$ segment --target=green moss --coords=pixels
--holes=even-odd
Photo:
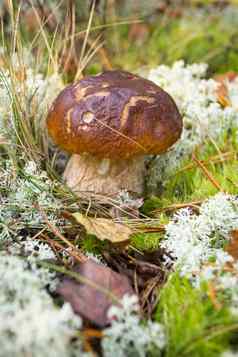
[[[155,209],[162,208],[163,206],[163,202],[162,204],[161,198],[154,196],[153,196],[145,200],[145,201],[143,205],[140,210],[142,214],[148,215]]]
[[[105,249],[107,249],[108,243],[104,241],[100,241],[97,237],[93,235],[87,234],[83,239],[81,242],[81,247],[83,250],[84,251],[97,255],[101,254],[101,252]]]
[[[160,300],[156,314],[156,320],[164,324],[168,338],[168,342],[165,354],[166,357],[186,356],[201,357],[215,357],[227,347],[229,340],[229,336],[228,332],[234,323],[227,308],[216,309],[206,294],[206,287],[199,289],[193,288],[188,280],[184,278],[180,278],[176,273],[169,280],[162,290],[160,296]]]
[[[152,251],[158,249],[159,247],[160,242],[163,237],[163,235],[159,233],[139,233],[133,235],[131,241],[131,246],[132,246],[137,249],[143,251]]]
[[[180,168],[166,181],[162,195],[163,202],[171,202],[169,204],[185,202],[191,202],[199,200],[203,200],[217,193],[219,190],[211,181],[200,167],[190,157],[182,163]],[[199,149],[199,152],[195,155],[200,162],[206,162],[205,166],[212,177],[222,190],[231,194],[236,194],[238,182],[237,181],[237,167],[235,157],[235,153],[237,150],[237,144],[231,139],[228,141],[225,137],[221,141],[216,143],[216,144],[209,142]],[[226,160],[218,162],[214,160],[215,156],[219,161],[219,154],[222,159],[221,153],[231,153],[230,160]],[[161,208],[161,201],[157,208]]]

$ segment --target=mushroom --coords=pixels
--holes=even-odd
[[[64,178],[68,186],[76,193],[85,192],[114,196],[123,189],[141,195],[144,187],[145,156],[151,154],[161,154],[177,141],[181,134],[182,128],[182,120],[176,105],[171,97],[159,87],[152,82],[130,73],[123,71],[108,71],[96,76],[89,76],[65,88],[58,96],[51,107],[47,117],[47,123],[48,131],[54,142],[63,149],[73,154],[66,167],[64,174]]]

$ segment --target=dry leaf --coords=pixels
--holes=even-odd
[[[111,269],[105,266],[101,265],[90,259],[78,266],[73,270],[78,273],[85,279],[87,279],[88,283],[80,283],[73,279],[65,277],[58,287],[57,292],[63,297],[65,301],[69,302],[73,308],[74,312],[87,319],[98,326],[103,327],[109,324],[110,320],[107,315],[108,310],[111,306],[116,304],[115,299],[113,300],[111,296],[115,297],[119,302],[125,294],[133,295],[134,293],[127,277],[121,274],[115,272]],[[110,294],[106,294],[107,291]]]
[[[111,241],[113,243],[118,243],[126,241],[130,239],[130,235],[134,232],[131,229],[123,224],[117,223],[110,219],[100,218],[93,218],[84,216],[79,213],[74,213],[73,216],[77,221],[78,223],[82,224],[85,228],[88,234],[96,235],[98,239]]]
[[[225,249],[236,261],[238,258],[238,230],[234,230],[230,233],[231,237],[231,238],[228,245],[227,245]]]
[[[223,74],[214,76],[214,80],[215,80],[220,83],[219,87],[217,88],[216,93],[218,98],[218,102],[224,107],[231,106],[231,103],[229,97],[227,85],[227,82],[231,82],[235,80],[237,76],[237,73],[231,71]]]

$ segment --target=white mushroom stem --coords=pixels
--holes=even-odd
[[[124,160],[120,159],[116,160],[106,159],[100,159],[88,154],[78,155],[74,154],[71,157],[67,165],[63,176],[67,185],[77,194],[89,192],[96,194],[99,194],[111,196],[116,196],[118,192],[124,189],[141,195],[143,193],[144,185],[144,157],[138,157],[131,159]]]

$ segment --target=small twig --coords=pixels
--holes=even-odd
[[[235,158],[236,158],[236,153],[233,151],[229,152],[223,153],[222,154],[213,156],[211,157],[207,160],[201,160],[200,162],[206,166],[207,166],[213,163],[213,164],[217,164],[223,162],[231,160]],[[181,172],[193,169],[195,166],[196,168],[196,164],[192,163],[189,164],[183,167],[176,172],[176,175],[181,173]]]
[[[59,256],[58,251],[59,249],[60,253],[62,251],[68,252],[66,253],[77,259],[77,255],[70,251],[67,251],[67,248],[62,245],[58,242],[54,240],[53,240],[45,233],[44,233],[40,236],[49,243],[52,247],[56,253],[57,257],[59,261],[62,261]]]
[[[106,50],[105,47],[102,46],[100,49],[99,47],[98,54],[100,58],[102,63],[106,70],[112,70],[113,68],[113,66],[110,60]]]
[[[202,162],[196,158],[195,154],[192,154],[192,158],[201,169],[202,170],[204,174],[213,185],[216,188],[220,191],[224,192],[224,191],[220,185],[215,179]]]
[[[33,239],[39,238],[37,237],[43,234],[42,233],[46,230],[45,226],[44,228],[37,232],[32,238]]]
[[[217,300],[216,294],[216,290],[213,284],[212,283],[211,281],[208,285],[208,296],[209,296],[211,301],[213,305],[216,310],[220,310],[222,307],[222,306]]]
[[[161,277],[159,276],[155,276],[154,278],[150,279],[149,283],[146,287],[143,293],[141,300],[141,308],[144,309],[145,309],[147,303],[148,305],[149,301],[149,297],[153,292],[156,287],[161,283]],[[150,312],[149,313],[150,315]]]
[[[102,331],[90,328],[88,329],[87,329],[83,331],[82,330],[83,335],[87,338],[101,338],[103,337],[103,333]]]
[[[98,56],[100,57],[102,64],[105,68],[107,70],[112,70],[113,68],[112,64],[109,58],[107,51],[104,46],[103,46],[98,49]],[[89,38],[88,39],[88,43],[93,47],[94,47],[93,41]]]
[[[83,337],[84,350],[92,355],[92,357],[96,357],[98,356],[93,349],[91,345],[90,340],[93,339],[97,338],[98,339],[102,339],[103,337],[103,331],[98,330],[91,328],[89,328],[84,330],[80,333],[84,336]]]
[[[157,213],[165,212],[170,211],[175,211],[179,209],[184,208],[190,207],[194,209],[199,210],[199,206],[204,202],[203,200],[199,200],[197,201],[187,202],[183,203],[173,204],[169,206],[162,208],[156,209],[151,212],[152,214]]]
[[[135,292],[138,297],[139,295],[138,280],[136,268],[134,271],[134,277],[133,277]]]
[[[85,338],[84,337],[83,344],[83,348],[85,351],[85,352],[90,354],[90,356],[95,357],[97,357],[97,355],[94,351],[89,341],[89,339]]]
[[[42,215],[47,225],[52,232],[53,233],[62,241],[69,247],[73,249],[72,250],[77,252],[77,254],[75,254],[75,259],[80,262],[83,262],[87,260],[86,256],[84,255],[80,252],[78,252],[77,248],[61,234],[61,233],[49,220],[46,214],[38,204],[36,206]]]
[[[158,227],[142,227],[138,226],[137,229],[140,232],[149,233],[153,233],[164,232],[165,230],[165,225],[161,225],[163,224],[159,225]]]
[[[60,261],[61,261],[58,250],[57,251],[57,247],[59,250],[59,245],[61,245],[57,242],[56,242],[49,238],[47,234],[43,234],[42,232],[41,236],[43,239],[47,241],[47,242],[50,246],[54,252],[59,262]],[[63,246],[62,248],[65,250],[65,249]],[[37,237],[32,237],[35,238]]]

